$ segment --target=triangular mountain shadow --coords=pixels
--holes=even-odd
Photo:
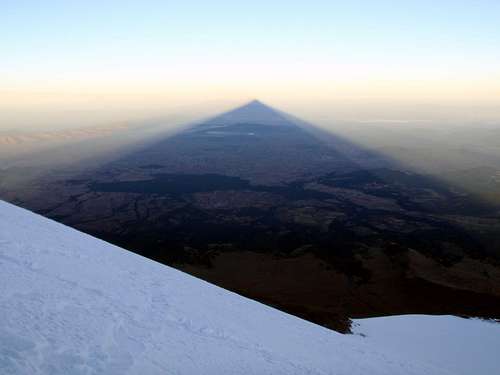
[[[348,329],[347,317],[366,315],[368,305],[370,314],[435,313],[469,315],[475,302],[483,303],[484,310],[474,309],[474,315],[497,316],[495,296],[481,297],[482,288],[464,295],[439,283],[440,293],[429,293],[429,282],[424,278],[416,285],[414,278],[406,278],[409,265],[422,266],[423,274],[436,280],[464,255],[476,260],[497,250],[448,218],[457,214],[467,216],[484,209],[435,181],[394,166],[392,161],[334,134],[324,132],[308,123],[258,102],[252,103],[191,126],[172,136],[163,136],[158,141],[64,184],[57,180],[36,199],[35,206],[51,204],[43,213],[94,235],[164,263],[185,265],[184,269],[200,277],[321,324],[344,330]],[[414,253],[433,259],[444,268],[428,267],[421,257],[413,258]],[[335,270],[333,278],[309,277],[312,273]],[[475,275],[489,285],[490,279],[477,271]],[[270,262],[271,268],[260,267],[262,258]],[[229,257],[241,250],[250,256]],[[217,258],[228,266],[219,268]],[[413,296],[425,296],[417,302]],[[261,290],[259,285],[272,286]],[[429,302],[426,295],[435,296]]]
[[[253,101],[229,111],[218,115],[207,120],[203,121],[203,125],[208,125],[225,126],[237,124],[255,124],[279,126],[293,126],[296,124],[283,113],[257,100],[253,100]]]
[[[306,179],[334,172],[342,173],[360,169],[386,167],[395,165],[392,161],[385,157],[353,143],[346,139],[322,130],[307,122],[265,104],[256,99],[246,104],[190,126],[172,136],[165,137],[134,152],[113,164],[118,169],[151,164],[162,166],[155,172],[199,174],[213,173],[234,176],[250,180],[254,183],[276,184],[287,183],[300,179]]]
[[[254,100],[240,107],[194,124],[172,136],[168,136],[144,147],[113,163],[111,168],[118,171],[148,165],[158,166],[154,173],[219,174],[243,178],[254,184],[284,184],[299,180],[305,180],[330,173],[345,173],[356,170],[394,166],[396,164],[384,156],[355,144],[346,139],[324,131],[298,118]],[[109,169],[109,165],[103,169]]]

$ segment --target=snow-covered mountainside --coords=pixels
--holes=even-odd
[[[353,332],[364,335],[366,339],[380,349],[385,348],[403,355],[412,360],[420,360],[444,367],[456,375],[493,374],[500,374],[500,324],[477,319],[468,319],[452,316],[405,315],[371,318],[354,320]]]
[[[418,355],[413,358],[393,347],[378,345],[378,341],[359,335],[342,335],[247,299],[24,210],[0,201],[0,374],[259,374],[416,374],[454,374]]]

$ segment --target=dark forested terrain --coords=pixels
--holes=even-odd
[[[37,182],[35,193],[17,192],[16,202],[47,216],[161,262],[172,265],[214,283],[335,329],[348,330],[348,318],[391,314],[412,313],[451,314],[500,318],[500,208],[444,181],[409,169],[384,156],[362,148],[334,135],[321,135],[312,128],[258,102],[252,103],[171,136],[85,173],[49,176]]]

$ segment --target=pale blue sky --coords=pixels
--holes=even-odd
[[[0,90],[26,94],[31,91],[42,90],[59,92],[81,90],[133,92],[168,91],[170,96],[215,92],[253,97],[309,94],[324,98],[344,92],[346,96],[425,96],[432,92],[443,96],[465,94],[483,98],[499,98],[500,91],[500,0],[370,1],[146,1],[47,1],[0,0]]]

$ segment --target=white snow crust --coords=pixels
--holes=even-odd
[[[452,373],[458,375],[489,375],[500,374],[500,324],[496,322],[477,319],[469,319],[453,316],[404,315],[353,320],[353,333],[364,335],[367,341],[379,349],[386,349],[412,360],[418,360],[448,369]]]
[[[0,374],[45,374],[49,375],[96,374],[122,375],[177,374],[271,374],[402,375],[407,374],[420,375],[455,374],[434,361],[429,361],[422,355],[409,356],[405,352],[379,341],[370,324],[360,326],[369,336],[339,334],[225,290],[22,209],[0,201]]]

